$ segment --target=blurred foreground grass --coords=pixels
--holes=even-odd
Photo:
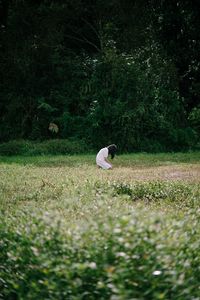
[[[159,154],[135,154],[118,156],[114,162],[116,168],[111,171],[98,170],[95,165],[95,155],[68,156],[6,157],[0,158],[0,209],[1,213],[0,230],[0,299],[109,299],[113,300],[136,299],[174,299],[195,300],[200,299],[200,256],[199,252],[200,244],[199,236],[200,232],[200,165],[199,152],[193,153]]]

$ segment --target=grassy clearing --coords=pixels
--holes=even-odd
[[[200,154],[196,153],[162,154],[153,155],[141,154],[119,156],[115,161],[116,170],[106,171],[96,169],[93,155],[77,156],[6,157],[0,159],[0,207],[1,213],[0,236],[0,299],[109,299],[113,300],[134,299],[177,299],[192,300],[200,299],[200,257],[199,252],[200,216]]]
[[[198,163],[200,160],[200,152],[196,151],[197,152],[173,153],[165,153],[153,154],[141,153],[122,155],[116,156],[115,161],[115,167],[127,167],[131,168],[139,166],[140,167],[144,166],[145,167],[149,166],[170,165],[184,163]],[[89,165],[94,165],[95,159],[95,154],[91,154],[85,155],[51,155],[27,156],[0,156],[0,163],[6,163],[8,164],[15,163],[23,165],[29,164],[28,165],[32,164],[36,166],[66,166]]]

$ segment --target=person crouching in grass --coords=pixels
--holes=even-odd
[[[97,154],[96,158],[96,162],[97,166],[103,169],[112,169],[112,165],[107,159],[110,154],[112,160],[115,156],[117,150],[117,146],[114,144],[112,144],[108,146],[101,149],[100,150]]]

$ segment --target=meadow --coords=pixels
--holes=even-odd
[[[133,154],[119,155],[113,161],[114,169],[110,171],[100,170],[95,166],[95,155],[17,156],[0,156],[0,299],[47,300],[69,299],[70,300],[89,299],[132,300],[200,300],[200,294],[200,176],[200,152],[189,152],[187,153]]]

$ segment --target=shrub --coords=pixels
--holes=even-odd
[[[159,181],[153,181],[155,182],[141,183],[136,183],[132,185],[124,183],[116,183],[112,184],[113,190],[114,190],[114,194],[119,195],[127,195],[132,200],[141,200],[150,201],[165,200],[169,200],[175,203],[187,206],[193,206],[193,197],[190,196],[193,192],[193,196],[195,195],[195,191],[191,192],[193,188],[189,186],[182,183],[165,182]],[[184,202],[181,200],[184,196]],[[198,193],[197,197],[200,195]]]
[[[5,155],[9,156],[14,155],[22,155],[27,153],[32,147],[32,143],[28,141],[20,140],[15,140],[0,144],[0,155]]]
[[[5,155],[9,156],[14,155],[42,155],[55,154],[53,155],[60,154],[78,154],[87,152],[90,150],[87,144],[82,140],[75,140],[69,139],[71,140],[51,140],[40,142],[22,141],[24,140],[18,141],[12,141],[5,143],[0,144],[0,155]]]

